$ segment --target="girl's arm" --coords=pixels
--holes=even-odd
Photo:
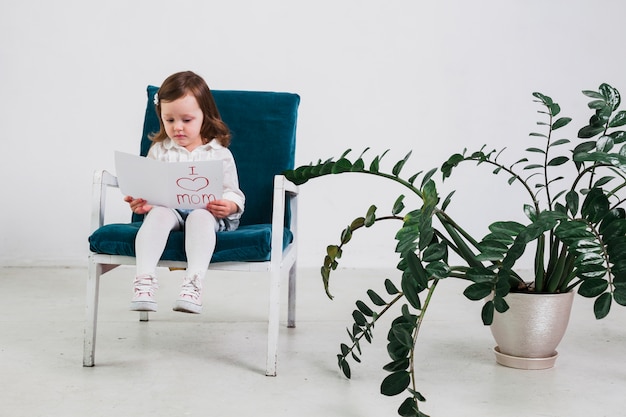
[[[223,195],[221,201],[228,201],[230,209],[225,217],[233,216],[230,219],[238,219],[244,211],[245,201],[245,197],[239,186],[237,171],[234,159],[228,149],[224,149],[227,153],[227,157],[223,159],[224,165],[224,179],[223,183],[224,189]]]

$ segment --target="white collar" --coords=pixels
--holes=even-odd
[[[219,142],[218,140],[214,138],[209,142],[198,147],[194,149],[194,151],[197,149],[204,150],[208,150],[212,148],[215,149],[220,149],[225,148]],[[164,147],[169,150],[173,148],[180,150],[184,150],[190,152],[185,148],[178,145],[175,141],[168,137],[163,143]]]

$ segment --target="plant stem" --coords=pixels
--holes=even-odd
[[[348,353],[350,353],[356,348],[360,341],[365,335],[365,331],[368,331],[369,329],[374,327],[375,322],[391,308],[397,302],[405,296],[402,292],[399,292],[379,313],[373,317],[371,322],[367,324],[367,329],[359,334],[358,336],[354,336],[354,340],[352,345],[349,349]],[[347,355],[343,356],[347,358]]]
[[[410,354],[410,374],[412,383],[412,387],[413,391],[417,391],[415,382],[414,361],[414,357],[415,347],[423,319],[426,312],[430,303],[431,298],[438,283],[440,279],[434,279],[430,287],[426,298],[422,306],[415,328],[413,338],[413,347]]]
[[[552,109],[548,106],[546,106],[549,111],[549,129],[547,137],[546,149],[544,155],[544,161],[543,165],[545,189],[547,201],[548,209],[552,212],[552,201],[551,197],[548,176],[548,166],[549,158],[548,154],[550,147],[551,137],[552,133],[553,119]]]

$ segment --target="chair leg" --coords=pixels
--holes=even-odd
[[[288,290],[288,319],[287,328],[296,328],[296,263],[294,263],[289,271]]]
[[[140,312],[140,316],[139,320],[142,322],[146,322],[149,321],[149,313],[146,311],[142,311]]]
[[[95,350],[97,326],[98,303],[99,297],[99,282],[102,271],[102,264],[96,264],[90,258],[88,270],[88,277],[86,289],[86,308],[85,313],[84,336],[83,367],[91,367],[95,365]]]
[[[273,268],[270,273],[270,285],[269,304],[268,327],[267,353],[266,364],[266,376],[276,376],[277,351],[279,331],[280,305],[280,288],[281,272],[280,268]]]

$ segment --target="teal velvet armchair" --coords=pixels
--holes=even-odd
[[[266,272],[270,282],[266,375],[276,376],[276,368],[280,310],[280,287],[283,276],[288,276],[288,327],[295,327],[295,298],[297,231],[297,187],[280,175],[283,171],[294,167],[297,112],[300,99],[298,94],[267,92],[213,90],[213,94],[222,118],[232,131],[231,151],[236,161],[241,189],[246,196],[246,207],[238,230],[217,233],[217,243],[209,269],[248,272]],[[98,171],[94,174],[89,263],[85,325],[83,366],[94,366],[100,278],[103,274],[120,265],[135,265],[134,239],[143,219],[134,214],[129,223],[104,224],[105,200],[107,187],[117,187],[117,177],[105,171]],[[185,268],[184,231],[171,232],[159,267]],[[159,130],[159,124],[152,100],[159,87],[148,86],[146,108],[140,154],[146,156],[150,145],[149,135]],[[140,311],[140,321],[148,321],[148,313]]]

